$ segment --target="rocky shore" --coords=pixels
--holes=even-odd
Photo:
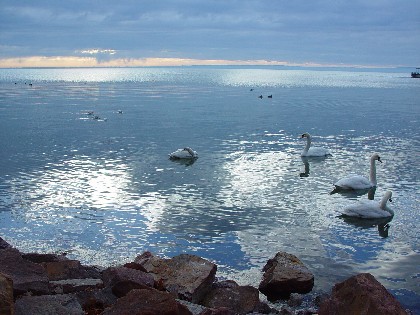
[[[262,279],[258,286],[242,286],[231,280],[220,280],[216,278],[217,266],[211,262],[195,255],[183,254],[167,259],[158,257],[149,252],[137,256],[134,261],[120,266],[105,268],[94,266],[84,266],[79,261],[69,259],[65,255],[30,253],[22,253],[0,237],[0,314],[31,315],[43,315],[47,314],[62,315],[95,314],[114,315],[188,314],[201,315],[261,314],[338,314],[377,314],[386,315],[411,314],[369,273],[356,275],[334,286],[330,295],[315,296],[309,305],[303,305],[304,296],[312,290],[314,283],[314,276],[296,256],[281,251],[267,262],[261,273]],[[264,302],[259,296],[265,296],[268,302]],[[281,299],[284,303],[269,303]]]

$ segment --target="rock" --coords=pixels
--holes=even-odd
[[[153,276],[143,271],[125,267],[110,267],[104,271],[102,275],[105,286],[109,286],[112,288],[112,292],[118,297],[121,297],[127,294],[130,290],[135,289],[145,289],[154,287],[154,280]]]
[[[0,236],[0,249],[3,249],[12,248],[12,246],[2,238]]]
[[[72,295],[43,295],[41,296],[25,296],[16,300],[15,307],[15,315],[44,315],[48,314],[61,315],[84,315],[85,313],[82,308],[77,299]]]
[[[333,287],[331,296],[320,304],[319,315],[360,314],[403,315],[407,314],[399,302],[369,273],[363,273],[352,277],[342,282],[337,284]]]
[[[283,252],[278,252],[275,257],[269,260],[263,269],[264,273],[263,278],[259,286],[259,290],[270,300],[276,300],[282,298],[288,298],[291,293],[307,293],[312,290],[314,283],[314,276],[300,260],[296,256]]]
[[[222,307],[223,308],[213,309],[207,308],[202,312],[198,315],[236,315],[235,312],[228,308]]]
[[[81,292],[76,293],[77,298],[83,309],[87,315],[94,315],[101,314],[106,308],[110,307],[116,303],[117,298],[112,292],[110,287],[97,290],[88,290]]]
[[[0,249],[0,272],[11,278],[13,282],[14,294],[16,296],[29,292],[36,295],[47,294],[49,293],[48,280],[48,276],[45,269],[40,265],[23,259],[19,251],[12,248],[8,248],[4,249]]]
[[[13,283],[12,279],[0,273],[0,314],[8,315],[9,314],[14,314],[14,304],[13,287]]]
[[[47,254],[29,253],[22,253],[22,257],[25,259],[35,263],[52,262],[56,262],[65,260],[69,260],[68,259],[65,255]]]
[[[129,268],[142,271],[145,272],[147,272],[147,270],[141,265],[137,263],[133,262],[130,262],[125,264],[122,266]]]
[[[293,307],[300,306],[303,302],[303,296],[297,293],[292,293],[290,296],[288,302],[287,300],[288,305]]]
[[[81,265],[79,261],[75,260],[62,260],[60,261],[56,261],[41,263],[42,266],[46,269],[49,279],[53,281],[68,279],[96,278],[100,278],[101,276],[100,272],[94,267],[85,267]]]
[[[260,304],[259,295],[259,291],[255,288],[251,286],[239,286],[235,281],[224,281],[214,285],[211,291],[206,295],[201,304],[209,308],[217,309],[224,308],[230,309],[236,314],[246,314],[252,312],[257,309],[258,305]]]
[[[116,304],[104,310],[103,315],[119,315],[123,314],[148,315],[190,315],[192,314],[187,307],[175,300],[174,296],[169,293],[160,291],[153,289],[135,289],[130,291],[127,295],[117,300]]]
[[[214,280],[217,267],[216,265],[198,256],[186,254],[182,254],[171,259],[163,259],[153,256],[149,251],[135,258],[135,263],[142,265],[147,271],[153,275],[157,287],[177,294],[178,298],[193,302],[198,304],[209,291]]]
[[[82,291],[89,289],[95,289],[103,287],[103,281],[100,279],[94,279],[87,278],[83,279],[70,279],[54,281],[50,281],[49,283],[51,291],[57,294],[65,294],[77,292]]]

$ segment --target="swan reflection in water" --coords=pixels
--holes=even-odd
[[[172,162],[180,164],[186,166],[186,167],[189,166],[193,165],[195,163],[197,159],[170,159]]]
[[[310,162],[313,163],[321,162],[327,159],[329,157],[327,156],[317,156],[319,157],[312,156],[314,157],[301,156],[302,161],[304,164],[304,172],[302,172],[298,175],[301,177],[309,177],[310,171]]]
[[[348,224],[352,225],[358,228],[365,229],[369,229],[374,227],[377,226],[378,233],[380,237],[387,238],[388,236],[390,226],[389,222],[391,222],[393,218],[393,217],[382,218],[376,219],[364,219],[352,217],[340,216],[341,219]]]

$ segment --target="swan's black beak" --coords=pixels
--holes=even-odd
[[[302,133],[301,138],[304,138],[305,136],[305,134],[303,134]]]
[[[378,157],[378,160],[381,164],[382,162],[382,161],[380,157]]]
[[[390,197],[389,201],[392,202],[392,199]]]

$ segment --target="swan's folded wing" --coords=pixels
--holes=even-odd
[[[335,183],[335,186],[343,188],[352,189],[364,189],[368,188],[372,186],[369,180],[366,178],[360,175],[351,175],[341,179]]]

